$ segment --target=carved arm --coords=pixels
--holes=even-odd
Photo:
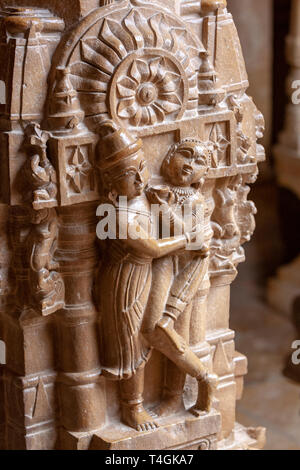
[[[166,256],[175,252],[186,248],[189,241],[188,235],[183,235],[181,236],[168,238],[160,240],[156,240],[152,238],[145,232],[141,226],[137,224],[136,226],[130,226],[128,232],[129,236],[126,242],[130,248],[139,253],[145,256],[155,259],[160,258]],[[134,233],[130,230],[133,230],[136,235],[137,239],[133,239],[136,237],[130,236]]]

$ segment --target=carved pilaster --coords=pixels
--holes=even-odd
[[[88,433],[103,426],[106,419],[105,408],[105,388],[100,379],[100,363],[97,325],[98,317],[92,298],[94,272],[99,260],[99,254],[97,249],[95,228],[96,224],[96,204],[84,204],[77,206],[59,209],[59,235],[57,255],[66,290],[65,303],[65,308],[56,315],[57,341],[58,351],[58,386],[60,409],[60,440],[59,447],[64,448],[79,448],[80,444],[75,433]]]

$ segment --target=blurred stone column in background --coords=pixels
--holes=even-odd
[[[253,98],[259,110],[263,113],[266,123],[266,131],[261,143],[266,147],[267,159],[266,163],[261,165],[260,169],[261,177],[265,178],[269,175],[271,146],[272,132],[273,70],[273,0],[228,0],[228,10],[232,13],[239,35],[241,42],[250,84],[248,92]]]
[[[291,13],[290,31],[286,41],[286,57],[290,70],[286,85],[286,89],[289,100],[286,109],[284,129],[279,135],[277,144],[274,150],[276,165],[276,174],[279,185],[285,189],[286,193],[294,194],[300,198],[300,135],[299,131],[300,127],[300,0],[292,0]],[[268,293],[268,299],[270,304],[278,310],[287,315],[291,315],[294,305],[295,300],[300,296],[300,255],[293,262],[279,269],[277,276],[269,282]],[[295,253],[299,253],[300,248],[299,225],[300,214],[297,212],[288,218],[284,219],[286,230],[296,232],[295,241],[296,248]],[[289,214],[291,196],[290,199],[283,199],[284,210]]]

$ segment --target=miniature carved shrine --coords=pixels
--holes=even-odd
[[[248,200],[249,185],[255,182],[265,152],[258,142],[264,131],[264,119],[247,93],[248,81],[238,35],[225,0],[149,0],[38,0],[0,1],[0,78],[6,97],[0,106],[1,188],[0,338],[6,344],[6,364],[0,367],[0,449],[91,449],[95,450],[182,449],[256,449],[264,446],[264,428],[246,428],[236,422],[236,401],[242,398],[244,376],[247,372],[247,358],[235,350],[235,333],[229,328],[230,286],[236,277],[238,264],[245,261],[243,244],[249,241],[255,228],[255,204]],[[108,206],[114,209],[118,229],[115,237],[97,237]],[[187,203],[192,209],[189,228],[180,214]],[[151,205],[160,205],[166,217],[152,218]],[[164,232],[166,219],[169,223],[169,235]]]

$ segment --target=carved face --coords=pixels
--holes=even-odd
[[[169,156],[167,165],[164,165],[164,175],[171,184],[175,186],[187,187],[200,182],[201,178],[206,174],[208,167],[208,161],[206,151],[201,145],[194,146],[196,147],[183,145],[178,147],[170,157]]]
[[[140,151],[129,159],[127,159],[114,170],[113,180],[110,184],[111,188],[120,196],[125,196],[130,200],[141,195],[142,194],[149,179],[149,175],[145,159],[142,151]],[[106,179],[111,178],[113,175],[106,175]]]
[[[256,135],[257,139],[262,139],[264,135],[265,127],[265,122],[264,117],[262,113],[258,111],[255,117],[256,125]]]
[[[248,184],[254,184],[257,180],[258,176],[258,172],[255,172],[255,173],[247,175],[246,177],[245,175],[245,183]]]

